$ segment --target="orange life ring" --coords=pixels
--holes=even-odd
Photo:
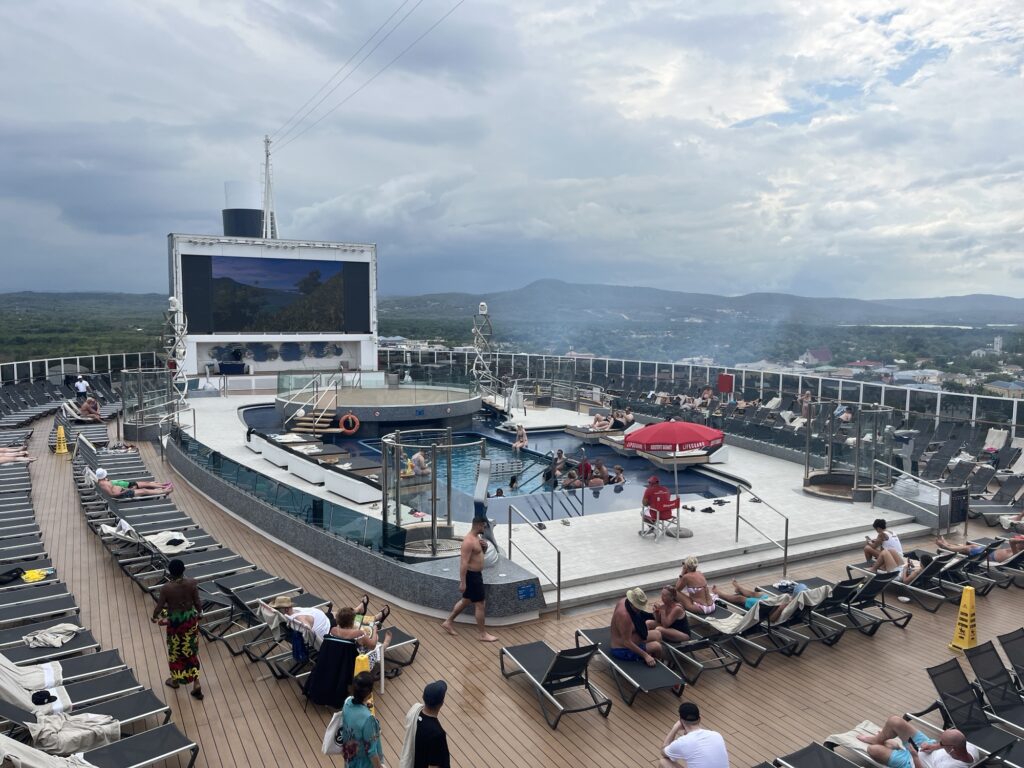
[[[355,434],[360,429],[360,421],[354,413],[349,412],[339,419],[339,428],[342,434],[347,436]]]

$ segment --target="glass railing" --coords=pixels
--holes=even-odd
[[[472,383],[458,375],[434,376],[431,371],[415,379],[401,372],[379,371],[302,371],[282,371],[277,374],[277,398],[322,408],[330,408],[337,402],[340,407],[366,405],[388,404],[378,393],[384,390],[398,390],[402,392],[401,404],[422,404],[463,401],[474,394]]]
[[[38,381],[49,379],[55,382],[62,377],[80,374],[112,374],[127,368],[142,368],[156,367],[159,363],[156,352],[136,352],[104,355],[90,354],[7,362],[0,363],[0,385]]]
[[[405,533],[402,528],[363,514],[347,507],[308,493],[270,478],[207,447],[180,429],[174,429],[171,437],[189,459],[207,472],[297,520],[357,545],[368,548],[387,556],[392,556],[405,550]]]

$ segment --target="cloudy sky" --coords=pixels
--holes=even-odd
[[[1024,296],[1024,3],[1009,0],[687,2],[683,0],[466,0],[428,36],[358,93],[350,95],[456,4],[456,0],[147,0],[43,0],[0,4],[0,252],[5,268],[0,290],[166,290],[166,232],[219,233],[225,179],[258,180],[263,133],[276,134],[275,196],[282,237],[378,243],[380,289],[385,294],[513,288],[545,276],[585,283],[618,283],[732,294],[766,290],[872,298],[988,292]],[[289,136],[278,129],[396,10],[405,21]],[[347,97],[346,103],[310,129],[299,132]]]

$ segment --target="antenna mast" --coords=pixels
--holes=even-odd
[[[264,164],[263,168],[264,174],[262,235],[263,239],[277,239],[276,218],[274,212],[272,190],[271,155],[271,140],[268,134],[264,136]]]

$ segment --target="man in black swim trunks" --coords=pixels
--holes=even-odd
[[[453,625],[454,620],[471,604],[473,604],[480,642],[493,642],[498,639],[485,630],[485,594],[483,578],[484,552],[488,544],[482,535],[488,524],[487,518],[474,518],[470,531],[464,537],[461,548],[460,569],[460,583],[459,587],[462,597],[455,605],[451,613],[442,625],[449,634],[456,635]]]

